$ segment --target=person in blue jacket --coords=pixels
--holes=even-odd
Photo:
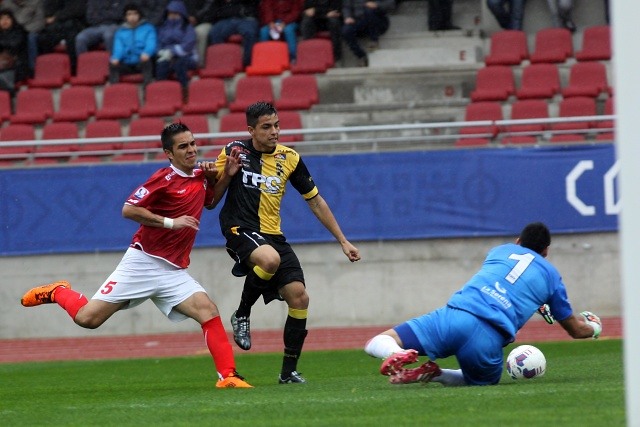
[[[158,37],[158,52],[156,62],[156,80],[167,80],[173,71],[183,90],[183,97],[186,98],[189,80],[188,71],[198,67],[198,55],[196,45],[197,36],[194,27],[190,24],[187,10],[183,2],[178,0],[171,0],[166,7],[165,21],[158,27],[157,33]]]
[[[400,384],[435,381],[447,386],[478,385],[490,385],[499,383],[503,369],[503,347],[514,341],[516,334],[537,310],[550,324],[556,319],[572,338],[597,338],[603,329],[599,317],[588,311],[574,314],[559,272],[546,258],[551,240],[549,229],[543,223],[537,222],[525,226],[515,243],[501,245],[490,250],[480,270],[442,307],[422,316],[414,318],[376,336],[367,342],[364,351],[371,356],[385,359],[380,368],[381,374],[389,376],[391,384]],[[461,369],[440,369],[434,360],[455,355]],[[404,366],[417,362],[419,355],[426,355],[430,360],[414,369]]]
[[[140,7],[134,3],[124,6],[124,22],[115,33],[113,47],[110,58],[109,81],[112,84],[119,82],[121,74],[128,74],[143,73],[143,86],[145,87],[153,80],[153,63],[152,59],[156,52],[157,46],[157,36],[155,27],[144,19]]]

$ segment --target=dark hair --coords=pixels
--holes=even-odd
[[[186,132],[190,132],[190,130],[185,124],[181,122],[173,123],[166,126],[162,131],[161,136],[162,146],[163,150],[167,150],[172,151],[174,142],[173,137],[180,133]]]
[[[141,8],[138,4],[134,3],[129,3],[125,5],[123,11],[123,16],[127,17],[126,16],[127,12],[133,10],[137,12],[142,18],[143,14]]]
[[[519,238],[521,246],[528,248],[540,254],[551,244],[551,238],[550,231],[546,225],[540,222],[535,222],[527,225],[521,232]]]
[[[270,103],[264,101],[260,101],[255,103],[248,106],[246,110],[246,117],[247,125],[251,127],[255,127],[258,122],[260,117],[267,115],[269,116],[278,114],[276,108]]]

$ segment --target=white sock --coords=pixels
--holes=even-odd
[[[453,386],[451,387],[460,386],[466,386],[467,384],[463,376],[461,369],[454,370],[450,369],[441,369],[442,373],[438,376],[433,378],[431,382],[437,382],[443,384],[443,386]]]
[[[385,359],[391,355],[395,353],[403,350],[397,343],[394,338],[388,335],[382,335],[382,334],[374,337],[367,342],[364,348],[364,351],[371,356],[376,358]]]

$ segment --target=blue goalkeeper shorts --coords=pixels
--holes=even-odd
[[[445,306],[422,316],[414,318],[393,328],[401,339],[405,349],[415,349],[422,355],[426,355],[433,361],[455,355],[467,384],[474,385],[490,385],[499,383],[503,369],[503,347],[505,343],[505,337],[496,329],[486,322],[465,311]]]

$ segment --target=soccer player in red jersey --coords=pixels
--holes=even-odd
[[[58,303],[80,327],[92,329],[99,327],[117,311],[134,307],[149,299],[172,321],[180,321],[190,317],[200,323],[208,347],[218,372],[217,388],[246,388],[251,387],[236,371],[234,357],[217,308],[204,289],[186,270],[190,262],[189,258],[199,226],[201,214],[204,207],[212,208],[216,205],[232,177],[240,168],[239,153],[235,152],[228,158],[221,176],[216,180],[217,171],[214,162],[197,162],[198,150],[192,132],[183,123],[174,123],[164,128],[161,135],[162,147],[171,165],[157,171],[127,198],[122,211],[123,216],[140,224],[127,251],[115,270],[102,284],[91,300],[72,289],[67,281],[59,281],[31,289],[21,298],[22,305],[30,307],[48,303]]]

